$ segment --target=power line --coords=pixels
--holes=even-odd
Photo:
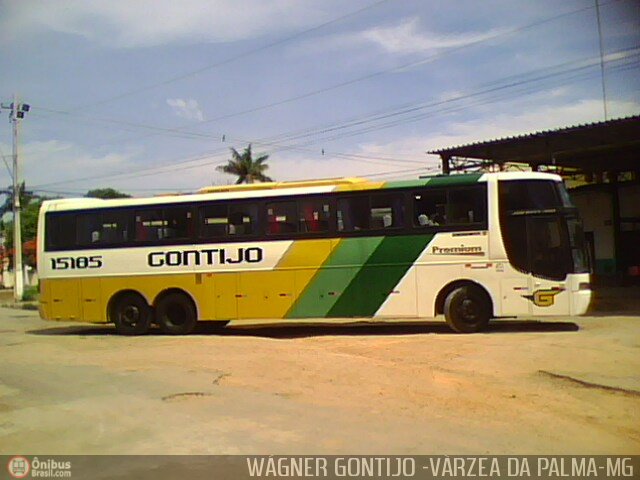
[[[382,130],[400,125],[402,125],[424,119],[433,115],[433,113],[427,112],[391,121],[380,125],[366,127],[361,129],[316,140],[313,142],[322,141],[329,141],[372,132]],[[594,67],[592,66],[588,66],[586,67],[579,67],[572,70],[575,72],[582,72]],[[503,88],[509,88],[531,82],[527,81],[506,86]],[[492,99],[488,102],[484,102],[479,104],[494,103],[501,97]],[[536,90],[525,90],[521,93],[532,93],[540,90],[539,88]],[[456,109],[457,111],[468,108],[467,106],[463,106],[462,108]],[[467,95],[466,98],[471,98],[473,95]],[[487,90],[481,94],[489,93]]]
[[[380,76],[391,72],[408,68],[436,60],[452,53],[482,44],[504,36],[509,36],[525,30],[551,22],[555,20],[593,9],[596,7],[592,5],[553,16],[528,24],[510,29],[460,46],[448,48],[441,52],[427,56],[419,60],[375,72],[343,82],[267,104],[224,115],[175,128],[163,128],[146,125],[142,128],[158,131],[179,133],[192,126],[199,126],[222,120],[252,113],[307,98]],[[40,110],[58,114],[70,115],[71,111],[39,107]],[[107,122],[118,122],[125,125],[136,126],[142,126],[132,122],[116,121],[109,119],[100,119]],[[207,137],[206,134],[190,132],[188,135]],[[601,7],[621,0],[611,0],[600,5]],[[134,93],[139,93],[140,89],[126,94],[127,96]],[[378,2],[369,7],[370,8],[382,2]]]
[[[279,40],[266,44],[229,58],[171,78],[166,80],[132,90],[89,104],[74,107],[73,110],[92,108],[163,86],[191,77],[201,74],[204,72],[229,64],[263,51],[289,42],[297,39],[309,33],[323,28],[351,17],[355,16],[389,1],[390,0],[380,0],[354,11],[333,19]]]
[[[387,113],[360,117],[360,119],[317,131],[307,129],[306,133],[298,135],[280,135],[276,137],[285,140],[294,140],[344,129],[414,112],[467,99],[520,85],[536,82],[593,66],[595,61],[592,57],[560,64],[502,79],[501,82],[492,82],[488,85],[498,85],[494,87],[435,102],[428,102],[397,110],[392,109]],[[330,152],[334,156],[356,160],[361,159],[371,163],[376,163],[375,160],[398,163],[422,163],[415,160],[408,160],[388,157],[366,156],[337,152]],[[276,150],[293,150],[316,153],[315,150],[306,149],[298,145],[290,145],[264,140],[250,140],[237,137],[236,140],[264,146],[271,146],[280,147]],[[389,122],[379,127],[369,127],[358,131],[323,139],[330,140],[381,129],[403,123],[405,119],[398,122]],[[112,119],[100,119],[96,120],[109,122],[117,125],[122,124],[135,126],[160,131],[173,132],[174,130]],[[549,71],[551,69],[552,73],[532,78],[526,77],[537,71]],[[554,71],[560,68],[575,64],[582,65],[573,69]],[[519,81],[506,84],[500,83],[511,78],[524,78]],[[208,156],[226,153],[226,148],[209,153]],[[209,134],[193,134],[203,138],[220,138]],[[632,48],[620,50],[611,54],[612,56],[621,53],[633,51]],[[421,116],[409,117],[409,120],[425,118]]]
[[[140,176],[146,176],[154,172],[161,173],[167,173],[176,169],[185,169],[184,165],[190,163],[204,159],[208,164],[215,156],[226,152],[226,147],[222,152],[221,150],[201,154],[193,158],[185,159],[179,159],[179,161],[174,161],[165,165],[148,167],[134,171],[121,172],[117,173],[99,176],[90,176],[44,184],[39,186],[49,186],[68,183],[74,183],[80,181],[119,177]],[[593,65],[587,65],[560,72],[556,72],[531,79],[527,79],[487,90],[478,91],[460,97],[433,103],[438,105],[455,102],[462,99],[466,99],[507,88],[511,88],[514,86],[526,84],[543,79],[551,78],[569,72],[580,71]],[[364,133],[375,130],[387,128],[404,122],[406,123],[418,120],[434,114],[432,113],[424,113],[398,121],[389,122],[380,126],[369,127]],[[352,154],[347,154],[335,153],[332,155],[354,160],[359,158],[366,163],[377,163],[369,160],[374,157]],[[362,130],[320,140],[324,141],[363,133]],[[290,149],[304,151],[311,151],[300,146],[291,145],[285,146],[281,145],[281,149]],[[463,105],[457,108],[458,110],[468,108],[468,106]],[[198,164],[185,168],[196,168],[202,165]],[[495,102],[497,99],[490,99],[489,103]],[[393,160],[386,157],[380,157],[386,160]],[[262,142],[257,141],[251,143],[260,144]],[[567,62],[574,65],[577,62]],[[485,99],[484,103],[488,103]],[[397,161],[400,159],[393,159]]]
[[[500,90],[514,86],[543,80],[568,73],[571,70],[552,71],[566,66],[585,64],[582,68],[591,68],[600,61],[599,57],[590,57],[554,65],[510,77],[506,77],[497,82],[492,82],[486,85],[498,85],[493,88],[487,88],[482,91],[477,91],[464,95],[460,95],[443,100],[406,104],[399,108],[395,107],[377,114],[364,116],[339,124],[334,124],[318,129],[311,128],[303,130],[297,134],[277,136],[278,141],[288,141],[347,128],[406,114],[432,107],[446,104],[482,94]],[[534,72],[553,71],[547,75],[529,79],[525,78]],[[638,46],[627,49],[623,49],[613,53],[612,55],[634,51],[639,52]],[[515,81],[505,86],[504,81],[514,78],[523,78],[521,81]],[[606,61],[604,63],[619,61],[617,59]],[[632,57],[638,54],[630,55]]]
[[[410,62],[397,66],[391,68],[378,71],[346,81],[274,102],[233,113],[223,115],[197,123],[200,125],[206,124],[252,113],[300,100],[367,80],[392,72],[409,68],[433,61],[455,52],[486,43],[501,37],[507,37],[525,30],[548,23],[555,20],[593,9],[595,6],[588,6],[578,9],[557,15],[522,26],[513,28],[466,44],[455,47],[451,47],[441,52],[430,55],[420,60]],[[612,0],[600,6],[603,6],[620,0]]]

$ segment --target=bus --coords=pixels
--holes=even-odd
[[[580,220],[559,175],[534,172],[499,172],[426,177],[413,180],[379,182],[356,178],[208,187],[193,194],[107,200],[88,198],[43,201],[38,226],[39,311],[43,319],[115,324],[119,334],[142,335],[155,325],[168,334],[189,334],[199,321],[210,321],[222,326],[230,321],[249,322],[259,319],[443,319],[458,333],[480,332],[495,317],[578,315],[586,312],[591,297],[589,267]]]

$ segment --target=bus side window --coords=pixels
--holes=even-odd
[[[130,217],[128,213],[122,211],[120,212],[115,211],[109,212],[107,211],[102,214],[99,235],[99,242],[103,244],[116,244],[126,242],[130,240],[129,235],[129,223]]]
[[[428,227],[441,226],[447,224],[446,207],[446,193],[443,191],[429,191],[426,190],[413,193],[413,223],[414,227]]]
[[[301,200],[299,204],[299,212],[300,216],[299,221],[299,228],[300,232],[309,232],[313,233],[318,232],[325,232],[329,230],[330,207],[327,202],[319,199],[314,199],[310,200]]]
[[[403,194],[380,194],[378,195],[372,195],[369,215],[370,229],[378,229],[399,228],[403,226]]]
[[[257,216],[258,208],[256,204],[240,204],[236,205],[230,205],[229,210],[229,216],[228,235],[250,235],[254,233],[257,226]]]
[[[212,238],[226,236],[229,222],[228,207],[224,204],[215,204],[213,205],[208,205],[200,208],[200,229],[199,236],[205,238]]]
[[[69,249],[74,247],[76,240],[76,213],[48,213],[45,218],[46,228],[46,250],[51,251]]]
[[[90,245],[100,243],[101,237],[101,217],[102,215],[100,212],[77,214],[76,225],[76,241],[78,245]]]
[[[369,217],[370,213],[369,206],[369,199],[367,195],[356,196],[338,199],[337,204],[337,227],[338,231],[346,231],[344,232],[367,230],[369,227]]]
[[[163,209],[153,209],[136,211],[136,231],[135,239],[138,241],[155,241],[159,240],[188,238],[190,234],[191,214],[190,207],[171,207]]]
[[[162,238],[187,238],[191,236],[192,229],[191,226],[191,219],[192,215],[190,207],[186,206],[166,208],[163,211],[163,217],[165,228]]]
[[[135,216],[136,220],[135,225],[135,239],[138,241],[146,241],[162,239],[165,223],[162,217],[162,209],[149,210],[137,211]]]
[[[449,191],[449,196],[447,206],[447,217],[450,224],[465,224],[486,222],[486,194],[484,189],[480,187],[473,188],[455,189]]]
[[[297,213],[297,204],[293,201],[288,202],[280,202],[266,203],[268,228],[267,233],[271,235],[275,234],[292,233],[296,233],[298,230]]]

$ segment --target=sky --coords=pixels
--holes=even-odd
[[[599,0],[603,55],[601,60],[595,0],[208,0],[0,0],[0,101],[11,103],[14,94],[32,107],[20,125],[19,175],[34,192],[49,196],[81,196],[91,188],[112,187],[139,197],[172,191],[193,191],[208,185],[233,183],[235,178],[215,170],[230,158],[230,147],[241,151],[251,142],[254,155],[269,154],[269,176],[279,181],[362,175],[383,181],[438,172],[438,157],[425,153],[436,148],[604,120],[602,64],[608,119],[640,114],[640,2],[636,0]],[[5,109],[0,122],[0,152],[10,164],[12,129]],[[11,184],[9,171],[0,165],[0,185]]]

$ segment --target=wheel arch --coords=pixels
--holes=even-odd
[[[189,299],[193,305],[196,313],[196,319],[200,319],[199,309],[198,304],[195,298],[187,291],[181,288],[175,287],[172,287],[165,289],[158,293],[155,298],[152,305],[155,308],[159,301],[163,298],[170,294],[177,293],[182,295]]]
[[[460,287],[467,286],[473,286],[483,292],[491,308],[490,309],[492,315],[495,315],[495,303],[493,298],[488,289],[483,285],[471,279],[460,279],[451,282],[442,287],[435,299],[434,309],[435,315],[444,314],[444,306],[447,296],[454,290]]]
[[[107,304],[106,311],[106,317],[108,322],[113,322],[112,314],[112,310],[117,301],[126,295],[134,295],[139,297],[144,300],[144,302],[151,307],[151,305],[146,297],[140,292],[134,289],[124,289],[119,291],[118,291],[111,296]]]

